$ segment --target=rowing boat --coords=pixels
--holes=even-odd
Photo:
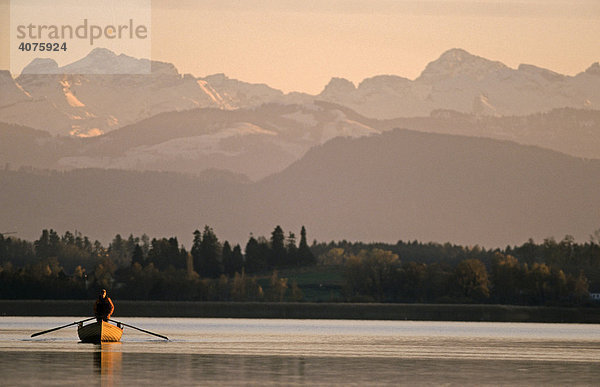
[[[81,322],[78,326],[78,336],[82,342],[91,343],[112,342],[116,342],[120,341],[122,335],[123,329],[122,327],[114,325],[104,321],[99,321],[84,326]]]

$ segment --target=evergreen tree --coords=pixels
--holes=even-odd
[[[0,264],[12,265],[16,265],[20,266],[37,261],[35,253],[34,244],[17,238],[4,238],[2,234],[0,234]]]
[[[195,230],[193,234],[194,237],[193,240],[191,251],[193,262],[193,267],[196,273],[200,274],[201,258],[201,251],[202,235],[199,230]]]
[[[63,244],[70,245],[75,245],[75,236],[70,231],[66,231],[64,235],[61,240]]]
[[[244,263],[244,258],[239,244],[237,244],[233,247],[231,262],[232,260],[232,269],[234,273],[240,273],[243,271]]]
[[[57,232],[51,229],[49,235],[49,244],[51,253],[50,257],[56,257],[59,255],[61,247],[60,237],[58,236]]]
[[[165,270],[172,266],[175,269],[183,270],[186,269],[187,259],[187,251],[185,255],[180,252],[177,238],[173,237],[168,239],[163,238],[159,240],[153,239],[151,243],[151,248],[148,255],[148,262],[153,263],[156,268],[160,270]]]
[[[136,263],[137,263],[142,266],[144,265],[144,256],[143,251],[140,245],[136,244],[133,250],[132,257],[132,265]]]
[[[284,245],[285,241],[285,236],[282,229],[278,224],[275,228],[271,235],[271,253],[269,256],[269,266],[272,268],[285,266],[287,262],[286,250]]]
[[[287,261],[289,266],[299,266],[298,257],[298,249],[296,245],[296,238],[294,233],[290,232],[287,239],[286,248]]]
[[[0,235],[0,264],[9,261],[8,247],[10,239],[5,240],[3,235],[1,233]]]
[[[298,248],[298,260],[301,265],[311,265],[316,264],[316,258],[311,251],[307,243],[306,230],[304,226],[302,226],[301,231],[301,237]]]
[[[165,254],[163,246],[164,244],[164,238],[161,240],[153,238],[151,242],[151,247],[148,256],[148,262],[158,269],[165,269],[167,266],[167,262],[165,258]]]
[[[222,253],[222,257],[224,273],[227,276],[232,276],[235,272],[233,267],[233,263],[232,259],[233,257],[233,253],[230,245],[228,241],[225,241],[223,244]]]
[[[37,258],[41,259],[53,257],[57,257],[59,253],[60,245],[60,239],[57,233],[51,229],[49,230],[43,229],[42,234],[38,240],[34,242],[35,250]]]
[[[215,233],[209,226],[205,226],[202,236],[202,240],[200,246],[199,273],[201,277],[217,278],[223,273],[222,264],[222,248]]]
[[[267,261],[266,257],[270,251],[268,245],[264,246],[266,241],[261,241],[261,243],[256,239],[252,235],[246,244],[245,253],[245,268],[248,273],[254,273],[260,271],[265,270],[267,266]]]
[[[87,236],[86,235],[83,239],[82,245],[82,249],[87,252],[91,254],[93,249],[93,246],[91,242]]]
[[[93,268],[95,263],[91,261],[91,251],[83,249],[83,241],[81,237],[77,237],[71,232],[67,231],[61,239],[59,243],[57,258],[64,269],[65,273],[73,273],[77,266],[83,265],[82,266],[90,269]]]
[[[83,236],[80,232],[76,232],[75,241],[76,246],[83,250],[86,250],[86,241],[89,246],[90,243],[88,238]]]
[[[123,266],[128,264],[129,258],[127,250],[126,241],[122,238],[120,234],[117,234],[111,243],[108,248],[109,255],[113,262],[119,266]]]
[[[188,272],[188,258],[190,254],[188,252],[183,245],[181,245],[178,251],[177,261],[177,265],[176,268],[183,271]]]
[[[130,234],[126,242],[125,243],[125,248],[127,257],[130,258],[132,257],[136,244],[137,246],[140,242],[140,238],[132,236],[134,234]]]

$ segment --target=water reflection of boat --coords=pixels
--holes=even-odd
[[[118,384],[120,378],[122,358],[121,346],[121,342],[113,342],[111,343],[102,343],[97,346],[98,350],[94,352],[94,364],[96,372],[101,375],[101,385],[109,385]]]
[[[122,335],[123,329],[122,327],[114,325],[104,321],[96,322],[87,325],[79,324],[78,329],[78,336],[82,342],[91,343],[114,342],[120,341]]]

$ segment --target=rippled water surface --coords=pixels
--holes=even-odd
[[[0,317],[0,369],[3,385],[192,385],[205,384],[242,385],[360,385],[371,384],[440,385],[597,385],[600,378],[600,325],[375,321],[327,320],[286,320],[171,318],[121,318],[125,323],[168,336],[169,342],[126,327],[120,343],[96,345],[79,343],[75,326],[32,338],[32,333],[67,324],[82,318],[54,317]]]

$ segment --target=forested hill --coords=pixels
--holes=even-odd
[[[208,223],[225,239],[241,243],[248,238],[248,231],[263,236],[277,223],[286,229],[297,229],[304,224],[318,240],[339,239],[394,242],[400,239],[459,243],[498,247],[551,236],[561,238],[568,233],[579,240],[585,240],[598,226],[600,206],[600,161],[579,159],[555,152],[496,140],[395,130],[384,134],[354,139],[335,139],[310,151],[301,159],[280,173],[256,183],[245,182],[232,175],[216,173],[198,178],[165,173],[106,170],[78,170],[70,172],[0,171],[0,229],[17,230],[20,237],[35,240],[40,229],[77,230],[93,238],[108,241],[116,234],[174,235],[186,244],[194,229]]]
[[[585,240],[598,226],[600,207],[600,161],[580,159],[532,146],[522,146],[506,141],[423,133],[405,130],[395,130],[378,136],[356,139],[336,139],[309,152],[305,157],[282,172],[263,181],[260,186],[262,199],[273,207],[271,224],[275,218],[287,219],[301,217],[315,235],[353,240],[394,241],[400,238],[483,245],[492,247],[521,242],[530,237],[538,239],[550,236],[563,237],[566,233]]]

